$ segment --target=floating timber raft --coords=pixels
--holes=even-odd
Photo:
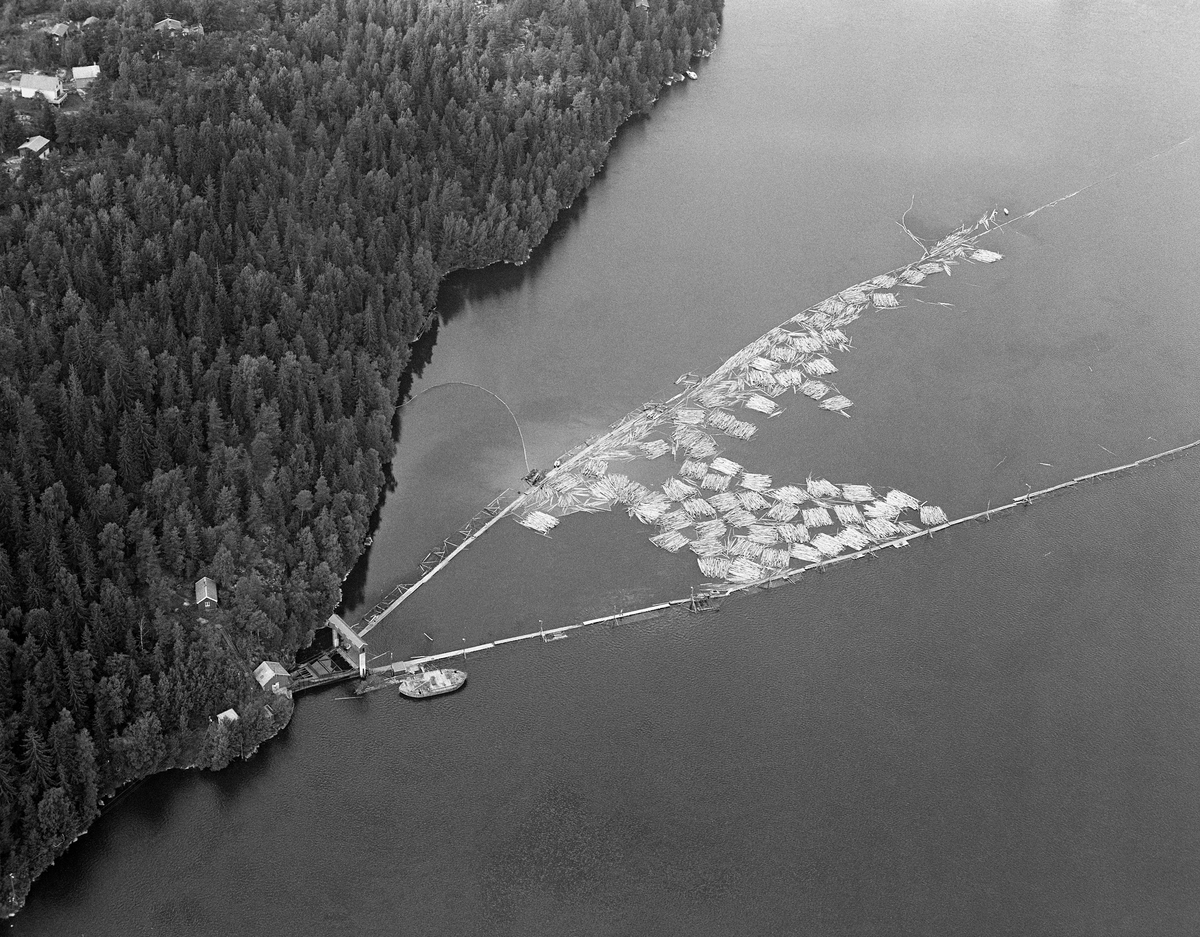
[[[761,588],[769,588],[799,579],[801,573],[814,570],[823,572],[841,563],[870,556],[887,547],[898,548],[905,546],[910,542],[968,522],[981,520],[989,521],[994,517],[1022,505],[1028,505],[1050,494],[1072,488],[1081,482],[1101,479],[1175,456],[1200,445],[1200,439],[1187,444],[1122,465],[1079,476],[1068,481],[1040,490],[1027,492],[995,507],[943,523],[877,544],[865,549],[814,562],[795,570],[788,570],[748,583],[730,585],[722,584],[711,584],[699,590],[698,595],[714,599],[740,592],[754,591]]]
[[[672,600],[641,608],[501,639],[467,648],[395,662],[380,667],[372,668],[371,672],[391,676],[425,664],[474,654],[501,646],[539,638],[547,642],[575,630],[601,624],[626,624],[654,618],[674,608],[684,608],[697,612],[719,609],[721,599],[736,594],[749,594],[795,582],[801,573],[814,570],[823,572],[845,562],[870,556],[887,547],[900,548],[914,540],[973,521],[991,519],[1022,505],[1028,506],[1048,495],[1072,488],[1081,482],[1102,479],[1175,456],[1200,446],[1200,439],[1190,443],[1125,464],[1087,474],[1053,486],[1016,497],[1008,502],[861,550],[812,563],[798,570],[790,570],[749,583],[733,584],[712,584],[697,590],[691,597]]]

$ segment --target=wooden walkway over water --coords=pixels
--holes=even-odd
[[[1046,496],[1072,488],[1082,482],[1100,480],[1146,465],[1174,457],[1200,445],[1200,439],[1185,445],[1122,465],[1083,475],[1053,486],[1019,496],[1008,502],[908,535],[874,545],[867,549],[834,557],[793,570],[786,570],[750,583],[738,584],[709,584],[697,590],[691,596],[584,621],[526,633],[466,648],[394,662],[372,669],[372,673],[390,676],[424,665],[461,657],[465,660],[471,655],[501,646],[540,638],[544,641],[551,641],[579,629],[602,624],[626,624],[654,618],[675,608],[684,608],[696,612],[718,609],[723,599],[734,594],[750,594],[798,581],[803,573],[815,571],[823,573],[848,562],[872,556],[887,548],[900,548],[915,540],[973,521],[989,521],[1022,505],[1029,506]]]
[[[988,521],[1022,505],[1029,506],[1046,496],[1072,488],[1083,482],[1099,480],[1179,455],[1200,445],[1199,440],[1125,464],[1097,471],[1036,491],[1031,491],[996,506],[913,533],[880,542],[860,551],[838,555],[794,569],[785,569],[750,583],[708,583],[695,590],[691,596],[571,624],[530,632],[462,649],[418,657],[368,669],[371,673],[392,676],[423,665],[470,655],[505,645],[541,638],[544,642],[566,637],[570,631],[602,624],[624,624],[652,618],[680,606],[699,612],[718,608],[722,599],[738,593],[749,594],[798,581],[806,572],[827,572],[847,562],[874,556],[886,548],[901,548],[915,541],[972,521]],[[427,554],[420,566],[422,574],[414,583],[402,583],[393,588],[354,625],[349,626],[357,649],[364,643],[361,639],[470,545],[522,502],[523,496],[509,489],[494,499],[443,544]],[[293,693],[341,682],[357,677],[362,658],[356,660],[335,640],[334,648],[297,670],[292,685]],[[565,455],[560,467],[565,468],[573,457],[596,441],[590,440]]]
[[[508,513],[519,503],[521,495],[507,488],[473,517],[451,537],[446,538],[441,546],[429,552],[422,561],[419,568],[422,575],[413,583],[401,583],[394,587],[353,626],[360,637],[365,636],[454,558]]]

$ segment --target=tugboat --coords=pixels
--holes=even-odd
[[[398,683],[399,694],[408,698],[421,699],[456,691],[466,683],[467,675],[464,671],[453,669],[435,669],[424,671],[417,671],[407,674]]]

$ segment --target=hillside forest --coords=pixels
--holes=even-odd
[[[652,106],[664,79],[713,48],[723,0],[250,0],[187,0],[167,9],[160,0],[71,0],[54,14],[78,25],[59,43],[20,30],[21,3],[6,5],[0,32],[16,68],[49,70],[96,61],[102,70],[80,106],[39,104],[26,114],[9,98],[0,99],[0,143],[38,132],[52,141],[48,159],[25,155],[0,175],[0,913],[18,910],[35,878],[96,818],[104,802],[127,783],[170,766],[220,767],[278,729],[290,713],[286,699],[260,692],[248,670],[264,658],[290,662],[339,602],[341,580],[358,556],[393,453],[392,421],[412,342],[429,326],[439,279],[456,268],[521,262],[600,168],[619,124]],[[190,601],[196,578],[211,575],[220,589],[219,609],[202,614]],[[205,28],[188,36],[152,28],[167,13]],[[230,727],[212,717],[232,706],[242,717]]]

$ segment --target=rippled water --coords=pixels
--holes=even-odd
[[[794,586],[728,602],[717,614],[672,616],[489,652],[467,662],[468,688],[423,706],[384,695],[342,702],[337,691],[302,699],[292,725],[250,762],[213,776],[175,772],[149,781],[115,808],[42,880],[12,930],[30,934],[346,933],[615,934],[1176,934],[1200,925],[1197,583],[1199,461],[1192,457],[1077,490],[990,524],[973,525]],[[498,393],[517,414],[533,464],[543,464],[643,401],[668,396],[679,372],[707,369],[796,310],[915,255],[896,218],[933,237],[996,206],[1018,215],[1096,181],[1096,185],[996,237],[1003,263],[957,271],[922,293],[933,305],[868,316],[851,328],[855,351],[837,357],[839,388],[856,401],[850,420],[797,404],[727,455],[782,481],[814,476],[900,487],[957,515],[1197,437],[1199,322],[1191,299],[1200,221],[1196,144],[1174,146],[1200,126],[1200,79],[1191,64],[1200,18],[1187,4],[847,4],[764,0],[729,4],[719,53],[621,135],[605,172],[527,268],[457,276],[445,287],[438,343],[403,415],[396,476],[367,565],[347,599],[359,610],[413,571],[421,556],[525,468],[518,435],[502,406],[464,381]],[[700,579],[690,559],[651,548],[646,529],[622,514],[568,517],[549,540],[503,522],[371,635],[373,653],[442,650],[681,595]]]

